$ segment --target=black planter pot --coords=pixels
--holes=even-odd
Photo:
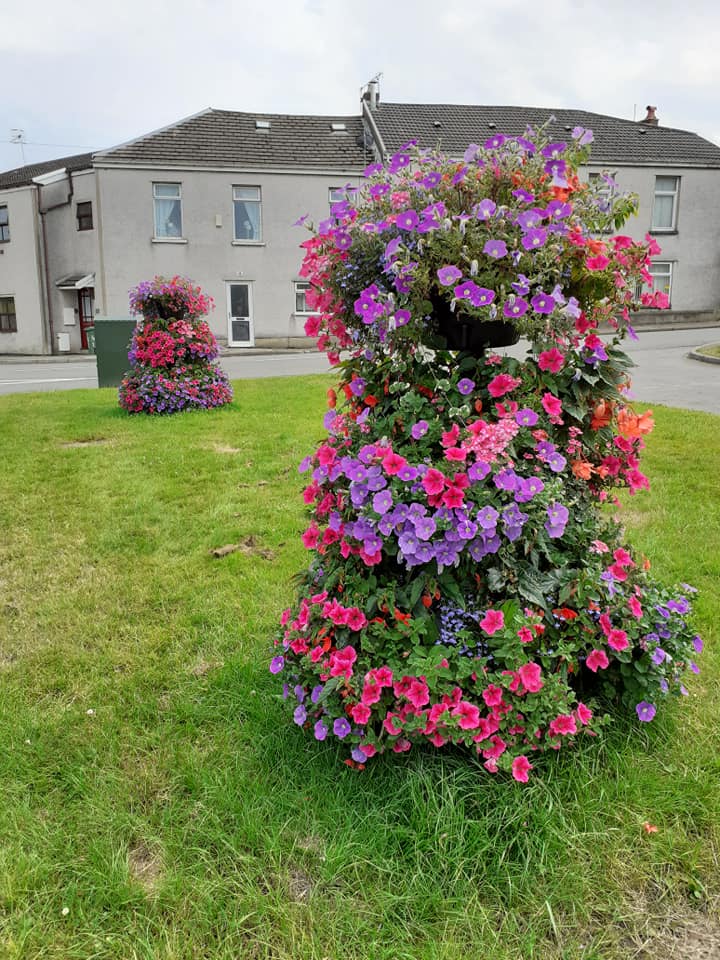
[[[482,321],[462,313],[450,311],[450,303],[439,298],[433,298],[433,312],[438,332],[445,342],[448,349],[467,352],[479,358],[489,349],[513,345],[521,338],[514,324],[501,320]]]

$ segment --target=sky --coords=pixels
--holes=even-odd
[[[346,0],[169,0],[36,0],[31,4],[0,0],[0,53],[4,79],[0,110],[0,170],[113,146],[158,129],[210,107],[249,112],[343,115],[359,113],[360,88],[380,72],[380,99],[391,102],[499,104],[582,109],[629,119],[643,119],[646,105],[655,105],[661,125],[691,130],[720,145],[720,5],[714,0],[553,0],[390,0],[375,4]],[[10,141],[23,130],[24,147]]]

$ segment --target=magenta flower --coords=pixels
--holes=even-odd
[[[526,756],[523,755],[515,757],[512,762],[512,775],[515,780],[524,783],[528,782],[528,774],[533,768]]]
[[[414,230],[418,223],[419,219],[417,212],[411,209],[398,214],[396,220],[396,224],[399,229],[410,231]]]
[[[655,705],[646,701],[642,701],[636,705],[636,713],[641,722],[651,722],[655,716],[656,712],[656,708]]]
[[[482,620],[479,621],[479,625],[483,631],[489,635],[491,635],[504,628],[504,615],[502,611],[496,611],[489,608]]]

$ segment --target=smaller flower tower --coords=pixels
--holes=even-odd
[[[232,399],[232,390],[225,372],[214,361],[218,355],[217,341],[204,317],[214,306],[214,301],[188,279],[176,276],[170,280],[157,276],[151,281],[145,281],[130,291],[130,311],[141,317],[134,332],[128,356],[131,368],[124,376],[119,389],[119,405],[131,413],[173,413],[190,408],[208,408],[223,405]]]

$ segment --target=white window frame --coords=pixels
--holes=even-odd
[[[0,211],[5,211],[4,221],[0,221],[0,243],[10,242],[11,238],[9,223],[9,209],[7,204],[2,204],[0,207]]]
[[[642,293],[650,293],[659,292],[666,293],[671,305],[672,303],[672,291],[676,262],[670,261],[657,260],[650,263],[648,270],[653,278],[652,284],[642,283],[638,286],[637,292],[637,299],[639,299]],[[653,268],[668,268],[654,271]],[[666,279],[667,283],[659,282]]]
[[[7,325],[0,326],[0,334],[10,334],[17,333],[17,309],[14,295],[10,295],[0,294],[0,300],[4,301],[8,301],[8,309],[3,311],[2,316],[8,318]]]
[[[307,316],[312,315],[317,312],[309,308],[305,300],[305,293],[310,290],[312,285],[306,281],[298,280],[293,282],[295,302],[295,307],[294,314],[298,316]],[[302,302],[304,303],[305,309],[301,310],[298,309],[298,297],[302,295]]]
[[[233,210],[233,245],[263,245],[262,191],[260,185],[235,184],[232,188]],[[237,224],[236,215],[238,203],[246,204],[257,204],[258,236],[253,238],[245,238],[237,236]],[[238,195],[241,191],[250,192],[256,192],[256,197]]]
[[[154,228],[153,241],[158,242],[181,243],[186,242],[183,235],[182,183],[170,181],[153,181],[153,230]],[[159,232],[158,227],[160,226],[158,216],[159,212],[158,201],[166,201],[169,200],[176,200],[179,205],[179,211],[180,227],[178,236],[172,235],[167,235]],[[173,187],[177,188],[177,196],[164,196],[158,193],[158,188],[166,188]],[[166,219],[166,224],[170,221]]]
[[[679,205],[680,176],[665,174],[656,174],[650,233],[673,233],[677,232],[678,209]],[[672,197],[672,207],[671,222],[670,226],[657,226],[655,221],[657,205],[656,201],[658,197],[668,197]],[[662,179],[675,181],[674,189],[671,190],[659,189],[658,182]]]
[[[332,186],[328,188],[328,203],[331,205],[335,203],[341,202],[347,199],[346,190],[342,187],[334,187]]]

